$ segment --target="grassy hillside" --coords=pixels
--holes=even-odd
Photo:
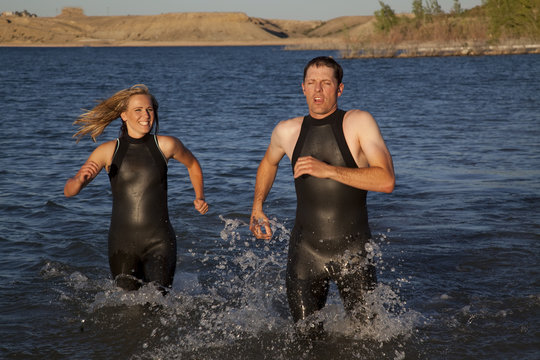
[[[458,10],[448,13],[420,7],[412,14],[396,14],[382,2],[381,9],[375,13],[372,33],[360,33],[355,37],[348,37],[343,54],[348,57],[413,56],[478,55],[517,53],[540,53],[540,0],[487,0],[484,5],[465,11]],[[422,1],[413,1],[418,5]]]

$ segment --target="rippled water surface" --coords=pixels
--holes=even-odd
[[[295,198],[289,161],[284,159],[265,207],[277,231],[271,242],[256,241],[247,229],[256,171],[277,121],[307,113],[301,87],[303,65],[314,56],[327,53],[312,51],[287,52],[277,47],[205,47],[189,48],[0,48],[0,98],[3,104],[0,167],[0,358],[16,359],[442,359],[539,359],[540,287],[539,277],[540,199],[540,56],[343,60],[345,91],[339,102],[343,109],[360,108],[370,111],[378,121],[394,160],[398,184],[393,194],[368,194],[368,205],[380,284],[370,299],[378,316],[372,324],[361,326],[350,323],[332,286],[327,307],[319,314],[330,334],[325,340],[307,342],[296,339],[286,300],[284,278],[288,237],[294,220]],[[150,287],[130,294],[114,288],[109,274],[106,243],[112,197],[104,172],[76,198],[65,199],[62,192],[65,180],[74,174],[95,146],[88,138],[77,144],[72,138],[76,115],[118,90],[138,83],[146,83],[160,101],[160,133],[178,136],[200,160],[205,174],[206,196],[212,210],[205,216],[197,215],[192,207],[193,194],[184,168],[176,162],[169,166],[169,206],[178,241],[177,271],[171,296],[163,297]],[[99,140],[116,138],[120,124],[116,122]]]

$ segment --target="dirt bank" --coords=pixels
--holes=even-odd
[[[55,17],[24,17],[12,15],[0,17],[0,44],[6,46],[119,46],[150,45],[154,46],[167,45],[225,45],[236,44],[255,45],[288,44],[302,42],[314,38],[308,34],[323,25],[323,21],[307,21],[273,20],[250,17],[243,13],[171,13],[147,16],[85,16],[78,8],[65,8],[61,14]]]
[[[306,21],[267,19],[250,17],[243,13],[222,13],[218,12],[200,13],[168,13],[159,15],[139,16],[85,16],[80,8],[64,8],[61,14],[55,17],[36,17],[27,15],[3,14],[0,18],[0,46],[211,46],[281,45],[290,50],[301,49],[317,49],[340,50],[342,57],[395,57],[494,55],[524,53],[540,53],[540,45],[536,43],[525,43],[519,40],[511,40],[501,44],[493,44],[475,34],[475,39],[471,41],[465,37],[458,42],[445,39],[440,39],[428,42],[418,39],[418,41],[398,42],[375,31],[375,20],[373,16],[345,16],[325,21]],[[471,22],[486,21],[479,17],[466,20]]]

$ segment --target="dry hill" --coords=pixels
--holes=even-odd
[[[13,45],[85,46],[94,45],[112,45],[116,46],[135,45],[166,45],[183,44],[200,45],[214,44],[218,45],[239,44],[289,44],[300,43],[323,37],[333,37],[346,27],[365,22],[365,17],[348,17],[344,23],[338,22],[278,20],[272,20],[250,17],[243,13],[171,13],[147,16],[85,16],[80,8],[65,8],[60,15],[53,17],[25,17],[10,15],[0,17],[0,44]]]
[[[399,14],[400,21],[388,32],[377,31],[378,24],[375,16],[345,16],[325,21],[302,21],[267,19],[250,17],[243,13],[173,13],[145,16],[85,16],[81,8],[64,8],[61,14],[55,17],[36,17],[26,11],[16,14],[1,14],[0,19],[0,46],[162,46],[233,45],[285,45],[287,49],[340,49],[343,57],[370,57],[472,55],[518,53],[540,53],[540,45],[536,42],[529,43],[527,38],[510,38],[495,46],[489,32],[488,20],[483,7],[477,7],[458,16],[442,15],[421,24],[410,14]]]

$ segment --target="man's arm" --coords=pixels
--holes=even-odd
[[[297,160],[294,170],[294,178],[307,174],[321,178],[329,178],[353,187],[369,191],[373,191],[389,193],[393,191],[395,184],[395,178],[393,165],[391,156],[385,144],[377,124],[373,118],[369,113],[357,111],[356,113],[352,114],[351,125],[348,130],[354,132],[353,138],[357,143],[368,166],[359,168],[350,168],[333,166],[320,161],[312,157],[302,157]]]
[[[263,211],[263,204],[269,194],[277,173],[279,163],[285,154],[285,151],[281,145],[283,134],[283,127],[280,123],[273,131],[270,144],[258,168],[257,173],[255,186],[253,206],[250,221],[250,229],[257,239],[269,239],[273,236],[268,219]]]

